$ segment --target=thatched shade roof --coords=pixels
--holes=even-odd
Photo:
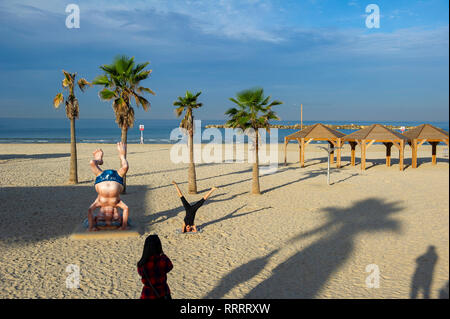
[[[421,139],[434,140],[444,140],[449,139],[449,135],[448,132],[429,124],[423,124],[416,127],[405,132],[403,135],[408,138],[408,140],[418,139],[423,140]]]
[[[295,139],[295,140],[303,138],[307,139],[324,140],[332,140],[346,136],[343,133],[328,127],[320,123],[316,123],[318,124],[313,125],[302,130],[286,136],[286,139],[289,140]]]
[[[375,142],[382,142],[386,147],[386,166],[391,166],[391,148],[394,144],[399,150],[399,166],[400,170],[403,170],[404,145],[408,141],[405,136],[380,124],[374,124],[343,137],[342,140],[350,143],[351,147],[351,162],[353,167],[355,164],[355,150],[356,144],[360,144],[361,148],[361,169],[365,171],[366,159],[366,149]]]
[[[408,142],[412,149],[412,167],[415,168],[417,167],[417,162],[418,148],[425,142],[431,143],[432,148],[432,164],[436,166],[437,160],[437,143],[442,142],[449,144],[449,134],[443,130],[432,125],[428,124],[423,124],[416,127],[405,132],[404,135],[408,140]]]
[[[305,148],[307,144],[313,140],[317,140],[328,141],[333,147],[337,147],[337,167],[340,167],[340,162],[341,158],[340,156],[341,138],[345,136],[343,133],[326,126],[320,123],[318,123],[300,131],[296,132],[285,137],[285,165],[287,162],[287,145],[290,140],[297,140],[300,145],[300,161],[301,167],[304,167],[304,160]],[[332,164],[334,161],[334,148],[330,155],[330,160]]]
[[[379,141],[400,140],[408,140],[405,136],[400,133],[390,129],[380,124],[374,124],[367,127],[352,133],[342,138],[346,141],[355,140],[375,140]]]

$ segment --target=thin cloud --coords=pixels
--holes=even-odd
[[[127,1],[123,2],[107,1],[79,1],[81,21],[89,24],[111,29],[118,29],[125,26],[127,27],[132,25],[135,30],[146,30],[153,22],[141,14],[145,12],[150,13],[149,17],[174,15],[182,18],[188,23],[190,28],[202,33],[241,41],[254,40],[274,43],[283,41],[283,37],[272,30],[272,22],[281,20],[281,16],[277,16],[277,10],[272,10],[273,6],[270,0],[250,0],[244,1],[230,0],[226,1],[174,0],[168,1],[156,0],[148,1]],[[9,3],[1,7],[0,10],[23,19],[35,20],[39,15],[56,16],[65,16],[64,6],[60,3],[56,5],[55,1],[40,3],[34,1],[24,0],[18,3]],[[110,13],[120,12],[120,15]],[[134,16],[132,22],[128,19]]]

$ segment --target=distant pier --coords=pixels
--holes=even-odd
[[[346,124],[337,125],[323,124],[326,125],[326,126],[336,130],[357,130],[365,128],[371,125]],[[289,129],[300,130],[300,124],[290,125],[281,125],[273,124],[269,126],[271,127],[269,128],[285,129]],[[412,126],[405,126],[387,125],[383,125],[386,127],[393,130],[399,130],[403,127],[407,130],[408,130],[414,127]],[[213,124],[209,125],[206,125],[205,128],[227,128],[229,127],[224,124]],[[313,125],[303,125],[303,129],[307,128]]]

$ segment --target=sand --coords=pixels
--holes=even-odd
[[[288,166],[280,166],[276,172],[260,178],[262,196],[250,195],[251,181],[251,166],[246,163],[197,164],[198,195],[186,195],[187,201],[197,201],[213,185],[220,188],[197,213],[196,223],[203,229],[203,233],[189,236],[176,234],[176,229],[181,226],[184,213],[170,180],[177,180],[183,192],[187,193],[187,164],[175,164],[170,161],[170,145],[129,145],[128,156],[130,167],[127,177],[128,193],[121,198],[129,205],[131,217],[143,228],[141,237],[97,240],[74,240],[69,237],[74,229],[87,215],[87,209],[96,196],[88,163],[95,148],[100,147],[105,151],[105,168],[118,168],[119,162],[114,145],[78,144],[79,185],[67,185],[70,146],[66,144],[0,144],[0,298],[138,298],[142,287],[136,269],[146,235],[156,233],[160,236],[165,253],[171,258],[174,267],[167,277],[174,298],[409,298],[413,281],[425,286],[431,277],[431,298],[437,298],[449,279],[449,159],[442,157],[444,147],[438,147],[439,162],[435,167],[431,165],[429,145],[419,148],[420,165],[416,170],[410,167],[410,148],[406,147],[406,169],[402,172],[398,170],[397,152],[393,151],[393,166],[388,168],[383,163],[384,147],[373,145],[368,151],[368,170],[361,172],[358,159],[356,168],[349,165],[349,145],[343,151],[343,169],[332,169],[332,185],[326,185],[326,159],[322,151],[311,145],[307,148],[305,169],[298,166],[298,145],[289,143]],[[66,286],[69,264],[80,268],[80,287],[73,289]],[[365,282],[374,269],[379,269],[379,288],[369,288]],[[416,259],[426,253],[430,246],[435,246],[436,262],[429,253],[418,266]]]

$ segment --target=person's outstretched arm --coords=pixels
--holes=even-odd
[[[123,142],[118,142],[117,144],[117,148],[119,153],[119,157],[121,162],[121,167],[118,171],[118,174],[122,177],[124,177],[125,176],[127,172],[129,167],[128,163],[126,159],[126,144],[121,143]]]
[[[120,201],[117,205],[117,207],[121,208],[123,210],[122,215],[122,225],[120,229],[122,230],[126,230],[128,228],[128,224],[129,210],[127,205],[122,201]]]
[[[98,203],[98,199],[96,199],[91,205],[88,210],[88,215],[89,231],[94,231],[98,230],[94,222],[94,219],[93,214],[96,208],[100,207],[100,205]]]
[[[180,198],[184,196],[183,195],[176,182],[174,181],[172,181],[172,185],[173,183],[176,188],[178,194]]]

